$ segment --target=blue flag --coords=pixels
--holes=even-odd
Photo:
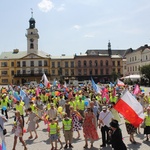
[[[13,95],[16,99],[16,100],[20,100],[20,98],[17,92],[14,92]]]
[[[20,93],[21,98],[22,96],[22,101],[26,95],[26,94],[21,88]]]
[[[97,91],[97,86],[94,81],[92,77],[91,78],[92,86],[95,92]]]
[[[3,140],[2,142],[2,150],[6,150],[6,146]]]

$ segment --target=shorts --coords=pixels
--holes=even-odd
[[[57,140],[58,139],[58,135],[56,134],[51,134],[50,137],[50,141],[53,142]]]
[[[64,130],[64,134],[65,140],[66,140],[69,141],[67,140],[72,141],[73,133],[71,130],[66,130],[65,132]]]

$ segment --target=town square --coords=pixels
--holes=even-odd
[[[94,150],[146,150],[150,149],[150,39],[149,24],[150,2],[147,0],[142,1],[138,0],[120,2],[119,0],[110,1],[96,0],[38,0],[32,1],[28,0],[24,1],[17,0],[14,2],[7,0],[1,3],[0,10],[1,26],[0,31],[1,35],[0,52],[0,150],[83,150],[89,149]]]

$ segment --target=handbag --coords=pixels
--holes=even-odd
[[[145,122],[144,120],[142,124],[141,123],[141,128],[145,128],[146,127]]]
[[[0,125],[0,126],[3,131],[3,135],[6,135],[7,134],[7,130],[6,129],[2,129],[4,128]]]

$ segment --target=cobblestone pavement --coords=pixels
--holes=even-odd
[[[25,133],[23,138],[26,142],[28,149],[29,150],[50,150],[51,148],[50,142],[48,137],[48,133],[46,129],[46,126],[42,120],[40,123],[40,126],[37,130],[38,135],[38,139],[32,140],[30,140],[28,139],[29,133]],[[144,141],[145,139],[143,134],[137,134],[135,135],[135,139],[137,142],[137,144],[131,144],[129,140],[129,136],[126,131],[125,125],[123,119],[121,120],[123,124],[120,124],[120,127],[122,131],[123,137],[123,139],[129,150],[149,150],[150,148],[150,141]],[[13,145],[13,139],[14,135],[11,132],[13,120],[13,112],[9,111],[9,115],[10,119],[9,120],[5,125],[6,129],[7,129],[8,133],[6,136],[7,150],[11,150]],[[82,150],[84,145],[84,140],[82,130],[80,131],[81,137],[82,138],[78,139],[74,139],[77,137],[77,133],[74,133],[74,137],[73,144],[74,148],[71,150]],[[88,149],[94,150],[98,150],[100,149],[101,141],[101,134],[99,129],[98,128],[98,133],[100,138],[98,141],[94,142],[94,147]],[[23,150],[23,146],[22,145],[19,141],[19,138],[16,149],[17,150]],[[63,134],[61,131],[61,140],[65,146]],[[104,148],[102,149],[104,150],[111,150],[111,147],[109,146]],[[141,133],[143,133],[143,129],[141,129]],[[60,148],[60,144],[58,144],[58,148]],[[25,125],[25,130],[27,127],[27,125]],[[27,120],[27,117],[25,117],[25,120]],[[61,126],[61,123],[60,124]],[[89,145],[90,147],[90,144]]]
[[[50,150],[51,148],[50,142],[48,137],[48,133],[46,129],[47,126],[45,125],[43,121],[39,122],[40,126],[37,130],[38,135],[38,139],[32,140],[28,140],[29,134],[30,133],[25,133],[23,137],[27,145],[28,150]],[[122,118],[122,122],[120,126],[123,135],[123,139],[128,148],[128,150],[149,150],[150,148],[150,141],[143,141],[145,140],[145,136],[142,133],[143,133],[143,129],[140,129],[141,131],[141,134],[137,134],[135,135],[135,139],[137,142],[137,144],[131,144],[129,140],[129,136],[126,131],[125,125],[123,120]],[[5,123],[5,126],[8,132],[5,139],[7,144],[7,150],[12,150],[13,143],[13,139],[14,135],[11,132],[13,120],[13,112],[10,110],[8,114],[9,114],[9,119],[7,123]],[[84,140],[82,130],[80,131],[81,137],[80,139],[75,139],[73,140],[73,144],[74,148],[73,147],[72,150],[81,150],[82,150],[85,143],[84,144]],[[101,134],[99,129],[98,128],[98,133],[100,138],[99,140],[94,142],[94,146],[93,148],[89,148],[87,149],[95,150],[99,150],[102,141],[101,138]],[[19,141],[19,138],[16,149],[17,150],[23,150],[23,146],[22,145]],[[61,140],[65,146],[63,134],[61,131]],[[111,150],[111,147],[109,146],[105,147],[107,148],[103,148],[103,150]],[[144,92],[148,93],[150,90],[150,88],[145,88],[146,91]],[[76,136],[77,138],[77,133],[74,133],[74,139]],[[27,117],[25,117],[25,121],[27,121]],[[25,128],[26,130],[27,126],[25,123]],[[60,148],[60,144],[58,144],[58,148]],[[71,149],[69,149],[67,150],[71,150]],[[61,123],[60,124],[61,126]]]

